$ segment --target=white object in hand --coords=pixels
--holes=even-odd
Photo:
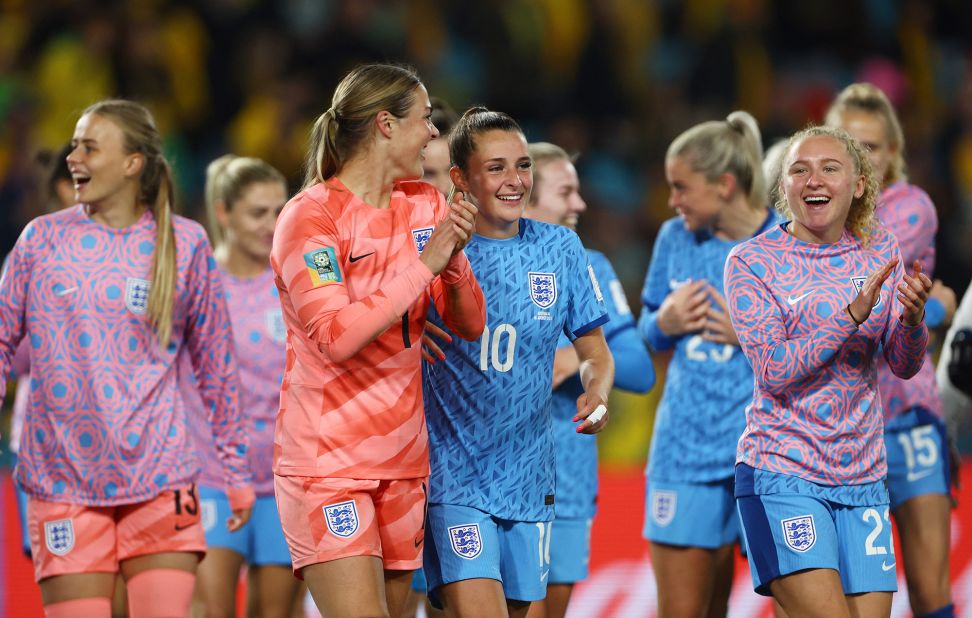
[[[592,425],[596,424],[602,420],[607,413],[607,409],[605,405],[601,404],[586,418],[591,422]]]

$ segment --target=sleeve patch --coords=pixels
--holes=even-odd
[[[304,253],[304,261],[314,288],[323,286],[342,281],[342,277],[335,253],[334,248],[330,247]]]
[[[592,285],[597,300],[603,302],[603,295],[598,281],[593,269],[592,265],[588,264],[588,272]]]

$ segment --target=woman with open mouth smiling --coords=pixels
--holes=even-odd
[[[146,107],[124,100],[107,100],[88,107],[77,122],[67,163],[74,179],[78,205],[31,221],[17,242],[0,285],[0,375],[7,374],[10,353],[22,338],[30,343],[32,389],[15,476],[29,494],[28,516],[35,573],[47,617],[108,617],[117,572],[124,576],[131,617],[188,616],[197,563],[206,549],[195,484],[198,468],[187,425],[187,405],[180,392],[179,356],[189,356],[212,426],[232,513],[230,529],[246,524],[254,498],[245,456],[247,440],[239,415],[239,392],[231,330],[218,273],[203,227],[172,213],[172,177],[154,121]]]
[[[873,219],[878,186],[864,147],[842,129],[814,126],[794,135],[785,149],[777,208],[789,220],[734,249],[727,262],[725,279],[732,321],[755,375],[755,389],[738,449],[735,490],[756,592],[773,596],[790,616],[888,616],[896,583],[896,566],[890,525],[882,415],[873,357],[880,350],[894,374],[908,379],[921,368],[928,336],[923,309],[932,284],[916,259],[910,275],[905,273],[896,239]]]
[[[567,335],[578,354],[583,391],[576,400],[576,432],[594,434],[606,426],[606,407],[615,367],[601,327],[608,318],[588,257],[577,235],[565,227],[522,218],[533,184],[532,163],[523,131],[511,116],[479,107],[466,111],[450,134],[451,176],[455,187],[479,207],[475,233],[465,249],[485,292],[488,322],[479,341],[446,340],[437,361],[425,363],[425,399],[430,438],[431,472],[425,564],[430,599],[452,617],[525,617],[532,602],[545,598],[549,564],[550,531],[555,507],[555,472],[551,409],[554,356],[560,336]],[[442,318],[432,312],[428,321],[444,328]]]

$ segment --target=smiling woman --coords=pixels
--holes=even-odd
[[[421,565],[428,469],[428,444],[421,388],[421,339],[429,306],[433,304],[450,328],[461,337],[478,341],[485,321],[485,300],[463,250],[473,231],[476,207],[457,197],[450,205],[434,187],[420,181],[424,148],[439,134],[432,123],[429,96],[415,72],[395,65],[358,66],[337,85],[331,107],[320,116],[312,129],[304,189],[287,203],[278,221],[270,257],[288,335],[288,355],[275,431],[275,487],[282,524],[296,572],[304,579],[323,615],[400,615],[413,571]]]
[[[124,575],[131,614],[188,615],[198,557],[206,551],[195,483],[197,471],[189,442],[180,375],[193,372],[221,462],[218,475],[226,490],[235,528],[247,521],[254,496],[245,459],[247,439],[240,421],[235,358],[222,290],[205,233],[199,224],[172,214],[171,172],[162,152],[162,139],[147,108],[129,101],[109,99],[88,107],[77,123],[67,161],[75,184],[78,205],[31,221],[8,258],[6,275],[0,281],[0,374],[7,375],[11,352],[22,339],[29,343],[33,390],[28,406],[15,476],[27,492],[32,557],[47,616],[108,616],[116,572]]]
[[[872,220],[877,186],[865,149],[842,129],[814,126],[791,137],[784,154],[780,211],[793,219],[734,249],[727,262],[725,278],[731,317],[746,357],[754,369],[755,387],[751,404],[746,409],[746,428],[739,442],[734,490],[747,542],[755,591],[774,596],[788,614],[888,615],[896,582],[889,515],[880,400],[872,364],[865,361],[880,350],[894,374],[908,379],[920,369],[929,335],[922,318],[931,283],[916,260],[911,275],[905,274],[896,239]]]
[[[455,188],[480,208],[474,235],[467,246],[470,262],[480,275],[487,304],[488,323],[479,341],[446,340],[440,360],[426,364],[424,386],[430,437],[431,471],[425,565],[430,598],[453,615],[524,617],[531,603],[545,597],[550,555],[535,548],[548,547],[555,500],[554,455],[551,412],[553,361],[560,335],[569,337],[580,361],[582,389],[574,401],[574,432],[599,433],[608,420],[588,415],[606,404],[615,369],[601,326],[608,319],[590,262],[576,234],[564,227],[522,218],[533,185],[532,162],[522,130],[509,115],[479,107],[468,110],[455,125],[450,140]],[[432,311],[429,322],[445,328],[443,317]],[[501,425],[515,429],[498,432]]]

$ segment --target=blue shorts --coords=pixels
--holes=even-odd
[[[430,600],[437,607],[441,605],[436,590],[443,585],[472,578],[496,579],[502,583],[505,597],[510,600],[533,601],[545,599],[550,557],[550,522],[525,522],[499,519],[475,508],[453,505],[429,504],[424,551],[424,569],[427,580]]]
[[[553,521],[551,529],[549,584],[571,584],[587,579],[590,555],[592,518],[579,519],[557,518]]]
[[[428,584],[423,567],[414,571],[411,585],[411,589],[418,594],[427,595]]]
[[[939,494],[950,496],[950,452],[945,425],[939,418],[922,408],[915,407],[889,421],[885,428],[885,439],[888,469],[888,488],[892,510],[911,498],[928,494]]]
[[[16,498],[21,534],[22,549],[25,556],[30,557],[32,556],[27,517],[27,508],[28,496],[19,484],[14,481],[14,486]]]
[[[744,535],[749,552],[749,562],[755,591],[762,595],[770,596],[769,583],[776,578],[802,570],[824,568],[838,570],[845,595],[881,591],[896,591],[896,565],[888,502],[864,506],[843,504],[821,497],[821,491],[814,491],[813,484],[794,477],[788,477],[791,481],[784,492],[744,495],[736,499]],[[740,464],[736,474],[752,474],[752,468]],[[842,491],[853,491],[853,487],[841,487]],[[806,484],[807,494],[800,491]]]
[[[713,549],[737,542],[740,537],[740,529],[733,492],[734,482],[732,477],[724,480],[708,483],[672,483],[648,479],[643,537],[650,541],[669,545]]]
[[[207,547],[228,549],[243,556],[248,565],[291,565],[291,556],[283,533],[279,514],[274,496],[258,496],[253,507],[251,517],[245,526],[236,532],[229,532],[225,523],[232,514],[227,496],[224,492],[207,487],[199,487],[201,520],[205,533]]]

